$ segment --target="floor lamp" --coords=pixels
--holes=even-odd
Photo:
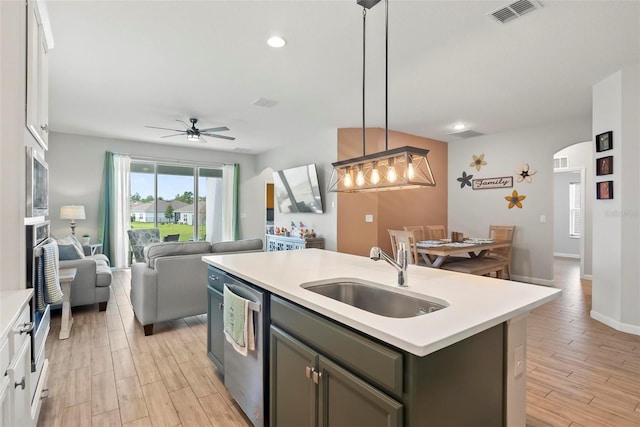
[[[69,205],[65,206],[62,206],[60,212],[60,219],[69,219],[72,235],[75,235],[76,220],[82,220],[86,219],[85,213],[85,209],[83,205]]]

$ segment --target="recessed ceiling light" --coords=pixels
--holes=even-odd
[[[283,38],[278,36],[273,36],[268,39],[267,42],[268,45],[275,48],[279,48],[285,46],[286,42],[287,41]]]
[[[466,128],[466,125],[463,123],[457,123],[453,125],[453,129],[456,130],[462,130]]]

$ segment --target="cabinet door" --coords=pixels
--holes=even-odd
[[[13,359],[8,371],[10,393],[12,393],[11,403],[12,409],[12,414],[11,425],[20,426],[25,426],[30,425],[30,340],[25,340]]]
[[[336,364],[321,356],[319,363],[320,373],[319,386],[319,426],[328,426],[373,427],[378,426],[382,427],[403,426],[403,405]]]
[[[10,383],[8,375],[4,375],[0,380],[0,427],[9,426],[12,424],[10,418],[9,420],[11,402],[9,396],[9,387]]]
[[[224,341],[225,339],[223,329],[223,295],[213,289],[208,288],[208,337],[207,344],[209,357],[221,371],[223,369],[224,361]]]
[[[36,0],[29,0],[27,6],[27,100],[26,123],[27,127],[37,141],[44,149],[48,149],[48,71],[47,44],[41,23],[39,6]]]
[[[270,359],[270,425],[281,427],[315,426],[317,422],[317,388],[312,376],[317,373],[316,369],[319,356],[316,352],[276,327],[270,326],[270,346],[271,350]]]

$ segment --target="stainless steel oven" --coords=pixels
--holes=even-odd
[[[50,226],[49,221],[43,221],[37,223],[26,225],[26,287],[34,289],[34,296],[31,301],[31,321],[34,326],[31,332],[31,385],[41,385],[41,376],[43,372],[46,361],[45,348],[45,344],[50,328],[50,308],[47,304],[44,310],[40,311],[36,310],[36,302],[41,290],[37,285],[37,278],[39,274],[43,274],[42,251],[42,246],[49,242],[50,233],[49,235]],[[34,395],[31,396],[33,409],[35,399],[40,399],[41,387],[32,387]],[[36,401],[35,407],[39,407]]]

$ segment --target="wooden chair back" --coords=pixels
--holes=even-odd
[[[403,226],[404,230],[408,231],[412,231],[414,234],[416,241],[421,241],[425,240],[425,233],[424,226],[420,225],[411,225],[407,226]]]
[[[445,227],[441,225],[436,225],[432,226],[426,226],[426,228],[428,240],[438,240],[447,238]]]
[[[511,244],[513,241],[515,230],[515,226],[510,226],[490,225],[489,237],[497,241],[509,241]],[[492,249],[487,256],[501,258],[505,263],[507,276],[510,280],[510,268],[512,249],[512,244],[508,246],[508,247]]]
[[[391,239],[392,255],[395,259],[397,255],[398,248],[400,243],[404,243],[404,244],[409,254],[408,264],[416,264],[418,260],[418,256],[416,242],[414,235],[412,231],[400,230],[393,230],[389,229],[388,231]]]

